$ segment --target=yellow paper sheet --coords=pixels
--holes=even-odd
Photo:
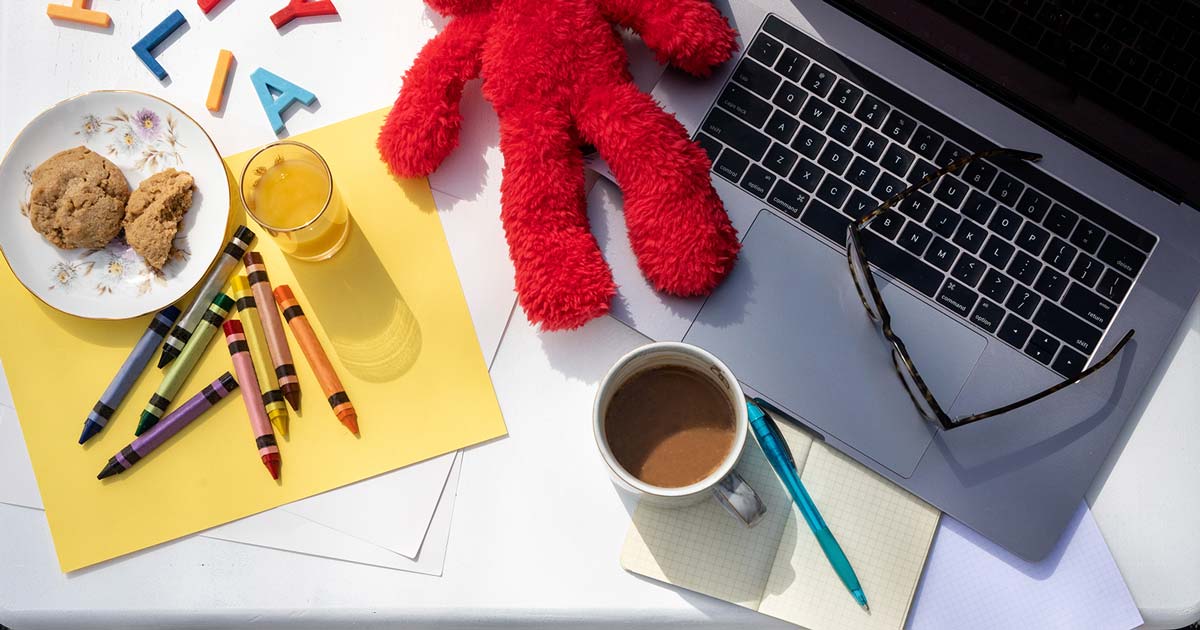
[[[146,327],[150,316],[119,322],[90,321],[58,313],[27,292],[6,267],[0,267],[0,357],[5,365],[62,570],[71,571],[506,434],[505,427],[426,180],[394,180],[379,160],[373,143],[385,112],[379,111],[296,136],[325,155],[355,223],[346,247],[332,260],[311,264],[285,259],[265,232],[252,223],[273,284],[291,285],[357,408],[362,438],[355,438],[333,415],[309,366],[288,331],[302,390],[302,413],[292,413],[290,440],[279,439],[283,460],[282,482],[273,481],[260,461],[240,394],[232,395],[125,473],[99,482],[96,477],[108,458],[132,440],[139,413],[161,380],[161,371],[150,365],[103,432],[84,446],[76,444],[84,418]],[[174,401],[178,405],[232,366],[223,337],[219,334]],[[249,152],[226,159],[231,173],[240,174]],[[240,201],[235,200],[233,224],[243,221]]]

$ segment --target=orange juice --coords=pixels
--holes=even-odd
[[[320,260],[333,256],[343,244],[349,232],[349,216],[324,162],[313,150],[299,143],[280,142],[263,149],[247,166],[242,183],[243,199],[253,218],[272,235],[275,241],[286,254],[302,260]]]

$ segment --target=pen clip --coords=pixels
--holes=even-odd
[[[759,403],[758,399],[752,399],[746,403],[760,414],[762,424],[765,426],[770,435],[776,441],[779,450],[786,459],[791,467],[795,468],[795,461],[790,449],[777,424],[772,417]]]

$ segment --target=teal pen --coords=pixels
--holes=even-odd
[[[830,563],[840,579],[860,606],[866,611],[870,611],[865,594],[847,557],[823,519],[815,504],[802,483],[793,458],[777,425],[755,402],[748,401],[749,422],[753,432],[769,463],[787,488]]]

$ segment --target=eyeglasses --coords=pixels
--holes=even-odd
[[[1135,331],[1130,329],[1108,354],[1089,368],[1053,386],[1013,403],[992,410],[955,419],[950,418],[936,400],[915,366],[902,340],[892,328],[891,317],[868,266],[868,254],[860,234],[871,222],[914,193],[948,174],[956,172],[977,159],[1012,158],[1033,162],[1040,160],[1042,155],[1013,149],[998,148],[975,153],[952,162],[905,189],[847,227],[847,259],[852,277],[867,315],[879,328],[884,338],[892,347],[892,362],[900,379],[918,411],[928,420],[937,422],[946,431],[1015,410],[1073,385],[1106,366],[1130,341]]]

